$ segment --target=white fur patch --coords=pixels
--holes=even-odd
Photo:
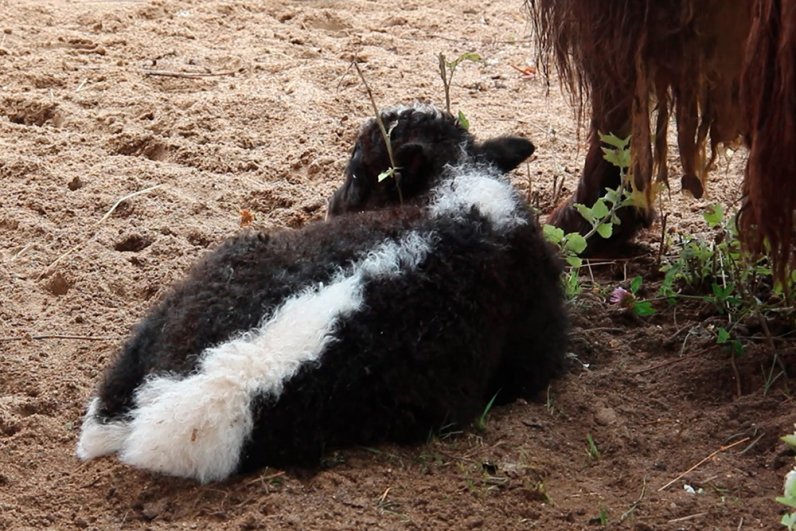
[[[430,252],[434,239],[433,234],[420,235],[412,231],[398,242],[385,242],[369,253],[348,271],[339,273],[328,285],[319,284],[287,300],[260,326],[238,337],[202,352],[197,372],[181,379],[173,376],[157,376],[146,381],[135,394],[136,406],[130,413],[131,419],[121,445],[115,438],[109,451],[120,450],[121,460],[132,465],[170,475],[195,478],[203,482],[224,479],[237,468],[241,450],[253,428],[251,400],[259,394],[280,395],[284,385],[304,364],[317,361],[329,343],[335,340],[333,334],[339,320],[361,308],[364,283],[367,278],[399,275],[418,266]]]
[[[467,165],[448,168],[453,177],[445,180],[433,190],[433,198],[429,208],[432,216],[453,215],[465,215],[473,206],[483,215],[500,231],[509,231],[528,222],[520,214],[519,201],[512,185],[496,173],[497,170],[479,165]]]
[[[122,448],[124,441],[130,433],[130,429],[127,423],[123,421],[113,421],[105,423],[99,422],[96,415],[99,408],[99,398],[95,397],[90,402],[81,427],[81,432],[76,451],[77,456],[83,460],[91,459],[118,451]]]

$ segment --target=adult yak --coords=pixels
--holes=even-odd
[[[672,114],[676,119],[678,144],[683,171],[681,186],[697,198],[703,196],[707,176],[721,147],[744,139],[751,150],[743,189],[744,202],[739,220],[742,240],[753,253],[768,252],[780,277],[796,257],[794,247],[794,209],[796,205],[796,27],[796,0],[629,0],[610,2],[583,0],[526,0],[539,41],[540,63],[547,75],[551,55],[561,79],[581,110],[587,97],[591,103],[588,150],[581,179],[574,196],[556,208],[550,222],[569,231],[585,231],[590,228],[573,207],[573,202],[590,205],[610,187],[615,188],[619,182],[619,170],[603,160],[598,132],[633,136],[632,186],[643,193],[643,203],[626,211],[610,242],[594,242],[593,247],[628,240],[641,228],[649,225],[653,216],[653,201],[658,183],[668,185],[667,132]]]

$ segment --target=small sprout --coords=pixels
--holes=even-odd
[[[374,115],[385,143],[390,164],[390,168],[384,172],[380,173],[378,177],[379,182],[391,176],[395,177],[399,200],[399,204],[403,204],[403,197],[400,180],[400,173],[398,172],[393,153],[390,135],[395,125],[394,123],[388,132],[385,126],[371,90],[355,58],[353,65],[361,80],[365,88],[373,109]]]
[[[603,508],[601,508],[599,514],[599,519],[600,525],[605,526],[607,526],[608,522],[608,516],[607,509]]]
[[[564,279],[565,294],[568,299],[573,299],[581,293],[582,289],[579,278],[578,271],[577,267],[573,267]]]
[[[443,53],[438,54],[439,66],[439,73],[444,85],[446,104],[446,109],[448,113],[452,114],[450,103],[450,89],[452,82],[453,75],[459,64],[465,61],[478,62],[482,60],[481,56],[474,52],[467,52],[462,54],[453,61],[448,61]],[[462,126],[466,129],[468,128],[462,122]]]
[[[715,204],[710,207],[708,211],[703,214],[703,217],[708,224],[711,229],[716,228],[720,226],[724,218],[724,213],[722,205],[718,204]]]
[[[469,130],[470,123],[462,111],[459,111],[457,116],[457,120],[463,129],[468,130]]]
[[[732,338],[730,332],[723,327],[719,327],[717,331],[716,344],[727,346],[732,354],[737,357],[743,354],[745,349],[742,343],[737,339]]]
[[[634,305],[632,309],[633,312],[640,317],[644,317],[652,315],[656,313],[656,310],[652,306],[651,301],[637,301]]]
[[[496,399],[500,391],[498,391],[493,396],[487,404],[481,415],[476,420],[474,424],[476,429],[482,432],[486,430],[487,418],[490,411],[493,406]]]
[[[592,434],[587,434],[587,443],[588,445],[587,452],[590,458],[596,460],[600,458],[600,453],[594,440],[591,435]]]
[[[637,276],[632,279],[630,286],[630,290],[634,295],[637,294],[642,284],[643,280],[641,276]]]

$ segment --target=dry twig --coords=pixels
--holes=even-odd
[[[72,340],[104,341],[114,341],[122,339],[120,336],[92,336],[63,334],[44,334],[42,335],[26,335],[20,336],[0,337],[0,342],[7,342],[27,340],[65,339]]]
[[[686,475],[694,470],[718,454],[729,449],[749,440],[748,436],[733,443],[721,447],[685,471],[680,474],[672,480],[658,489],[658,493],[664,490]]]
[[[142,73],[147,76],[160,77],[171,77],[193,79],[198,79],[210,77],[217,77],[234,75],[235,71],[213,72],[185,72],[173,71],[151,70],[142,70]]]
[[[110,217],[119,205],[124,201],[151,191],[161,187],[163,185],[159,184],[126,195],[116,201],[114,204],[95,225],[95,229],[109,217]],[[36,280],[41,280],[53,267],[69,255],[77,250],[96,235],[96,231],[89,239],[75,246],[60,256],[49,265],[45,269]]]

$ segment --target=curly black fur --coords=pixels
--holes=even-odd
[[[421,104],[412,108],[401,106],[381,112],[381,119],[388,130],[397,170],[396,176],[379,181],[379,175],[390,167],[390,161],[381,131],[375,119],[368,120],[361,130],[346,169],[346,181],[334,194],[329,202],[328,217],[350,212],[372,210],[399,203],[409,204],[428,201],[428,191],[440,180],[445,166],[454,164],[465,156],[476,162],[487,162],[495,165],[503,172],[511,171],[532,154],[535,147],[525,139],[509,137],[495,138],[479,144],[469,132],[463,128],[452,115]]]
[[[403,165],[399,186],[407,203],[397,206],[396,183],[377,183],[376,176],[390,164],[372,121],[363,128],[349,164],[346,183],[335,193],[330,210],[354,213],[296,230],[268,234],[246,233],[226,241],[199,263],[137,327],[99,386],[98,409],[85,420],[103,425],[128,422],[137,408],[136,393],[148,379],[165,375],[180,378],[196,373],[203,352],[259,325],[289,297],[320,283],[326,283],[384,241],[397,241],[411,231],[433,238],[433,250],[418,267],[397,275],[365,279],[362,308],[340,319],[319,361],[304,364],[277,395],[263,392],[251,398],[254,429],[242,447],[237,470],[248,470],[264,465],[315,464],[330,448],[388,440],[407,442],[421,440],[445,423],[468,424],[496,392],[500,403],[533,395],[561,370],[566,338],[566,319],[560,285],[561,263],[544,240],[529,208],[518,203],[517,214],[524,222],[509,231],[499,227],[475,206],[461,215],[430,216],[425,204],[434,185],[458,171],[448,165],[463,161],[489,162],[504,171],[514,168],[534,150],[529,141],[515,138],[498,139],[479,144],[446,113],[410,108],[385,114],[385,122],[394,125],[390,136]]]

